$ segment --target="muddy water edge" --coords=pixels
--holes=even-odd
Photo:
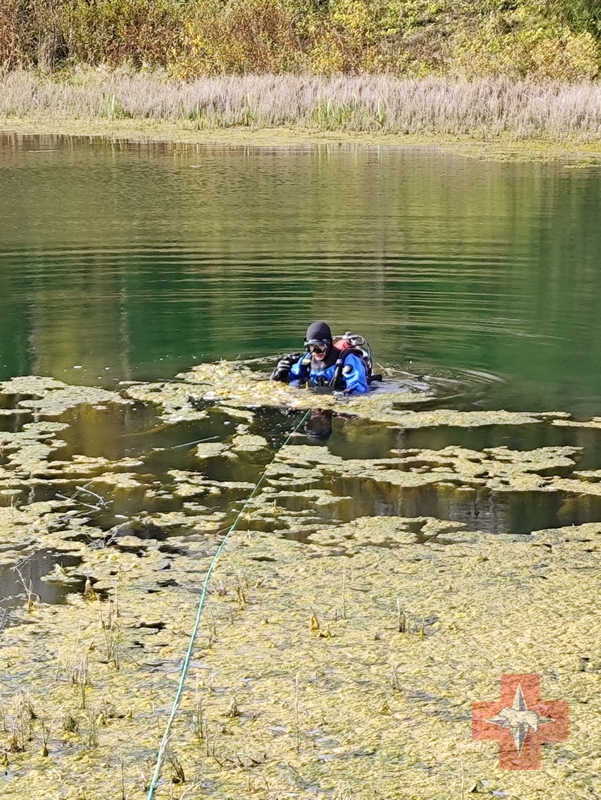
[[[537,413],[433,408],[427,391],[384,393],[345,402],[270,384],[262,371],[236,361],[198,366],[173,381],[126,385],[115,391],[30,376],[1,383],[0,524],[2,535],[0,570],[11,578],[3,605],[0,735],[3,798],[144,798],[173,697],[204,574],[222,537],[264,469],[267,477],[233,534],[215,574],[156,797],[459,798],[470,792],[521,798],[591,796],[601,790],[598,747],[601,663],[598,607],[601,479],[600,420],[576,420],[564,412]],[[470,740],[472,700],[497,698],[500,672],[540,672],[545,696],[569,701],[571,720],[570,740],[545,747],[543,771],[511,772],[498,770],[495,744]],[[331,416],[331,439],[317,442],[303,426],[283,449],[285,437],[306,409]]]

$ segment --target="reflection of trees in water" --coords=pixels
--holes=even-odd
[[[355,480],[342,478],[337,480],[329,487],[337,495],[344,499],[336,509],[336,517],[346,522],[365,516],[399,516],[407,518],[430,517],[466,524],[468,530],[477,530],[490,533],[528,533],[548,527],[598,520],[601,512],[601,503],[597,502],[581,504],[579,498],[575,500],[568,515],[565,498],[561,493],[529,492],[492,492],[487,489],[468,490],[443,483],[416,487],[400,487],[382,484],[371,479]]]
[[[76,379],[71,367],[84,361],[87,379],[97,380],[107,364],[123,378],[139,365],[150,376],[162,357],[183,365],[193,360],[272,352],[296,346],[309,319],[325,315],[337,330],[352,328],[368,334],[378,358],[397,363],[410,357],[440,364],[483,367],[516,376],[537,404],[560,405],[579,391],[601,393],[601,379],[596,370],[601,340],[595,321],[601,297],[598,274],[600,186],[593,175],[552,165],[478,162],[427,150],[324,147],[300,150],[92,144],[56,138],[0,138],[3,173],[0,244],[1,329],[9,341],[31,342],[35,370]],[[9,355],[12,371],[27,369],[25,348],[19,357]],[[42,147],[57,152],[33,155],[26,151]]]

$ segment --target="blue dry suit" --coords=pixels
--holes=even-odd
[[[330,366],[323,368],[320,362],[314,362],[306,353],[290,367],[289,381],[292,386],[298,386],[301,381],[308,380],[309,386],[328,386],[333,379],[337,368],[335,363]],[[358,356],[349,353],[345,359],[341,377],[344,382],[344,387],[334,387],[348,394],[358,394],[368,392],[369,388],[367,372],[364,361]]]

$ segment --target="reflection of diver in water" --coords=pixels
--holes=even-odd
[[[304,344],[308,351],[304,355],[299,353],[284,356],[278,363],[271,376],[271,380],[289,383],[294,386],[308,385],[313,388],[322,387],[348,394],[360,394],[369,391],[370,383],[379,376],[372,376],[372,360],[369,345],[363,336],[354,335],[347,331],[343,336],[333,337],[329,325],[322,321],[316,321],[308,327]]]
[[[332,434],[332,424],[333,414],[331,411],[320,409],[312,409],[304,424],[304,431],[307,437],[312,441],[318,443],[326,442]]]

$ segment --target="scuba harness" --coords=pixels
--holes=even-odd
[[[368,384],[382,380],[381,375],[374,375],[370,344],[366,338],[361,335],[347,331],[341,336],[333,337],[332,349],[338,353],[335,363],[335,370],[333,376],[329,381],[322,377],[314,383],[318,386],[327,387],[334,390],[345,390],[345,381],[343,375],[346,359],[351,355],[358,357],[364,365]],[[299,379],[301,383],[309,383],[312,356],[308,351],[302,359]]]

